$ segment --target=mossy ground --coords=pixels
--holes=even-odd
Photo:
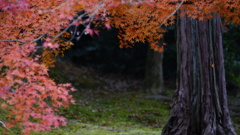
[[[159,135],[167,119],[167,116],[170,108],[168,103],[146,98],[147,94],[142,92],[141,87],[141,82],[137,84],[135,80],[128,80],[124,77],[120,77],[125,80],[116,79],[117,77],[107,78],[88,70],[76,68],[71,65],[63,66],[50,70],[50,75],[56,82],[60,83],[71,82],[78,90],[72,94],[76,101],[76,105],[71,105],[67,108],[61,108],[58,115],[64,116],[67,120],[67,126],[53,129],[45,132],[33,132],[32,135],[119,135]],[[12,131],[7,134],[12,135],[20,134],[20,130],[16,128],[10,130]],[[8,114],[1,116],[3,120]]]
[[[61,108],[59,114],[67,118],[68,126],[53,129],[45,132],[34,132],[33,135],[160,135],[163,127],[166,122],[170,107],[169,103],[146,98],[149,96],[141,91],[141,82],[137,83],[132,80],[123,80],[115,79],[119,76],[108,79],[100,76],[94,72],[76,69],[70,65],[67,65],[67,70],[62,64],[61,68],[55,68],[50,71],[51,76],[59,83],[70,82],[79,90],[73,93],[76,103],[75,105],[71,105],[67,108]],[[236,131],[240,133],[239,125],[240,125],[239,117],[233,118]],[[12,135],[20,134],[20,130],[18,128],[14,128],[7,134]],[[3,121],[7,119],[7,112],[0,109],[1,114],[0,117]],[[118,82],[126,82],[122,84]],[[129,82],[129,86],[125,84]],[[172,93],[171,89],[168,93]],[[1,126],[0,130],[3,130]],[[112,87],[116,85],[116,87]]]
[[[117,93],[110,95],[95,95],[95,97],[88,96],[84,95],[80,98],[75,105],[71,105],[69,108],[60,110],[61,115],[65,116],[68,120],[68,126],[58,129],[54,129],[50,131],[41,133],[41,135],[53,135],[57,134],[62,135],[114,135],[118,134],[125,135],[157,135],[161,133],[161,129],[166,121],[167,115],[168,115],[169,105],[163,102],[156,101],[149,99],[144,98],[145,96],[141,93],[130,93]],[[35,134],[40,134],[39,132]]]
[[[119,135],[157,135],[161,133],[161,129],[166,121],[169,110],[169,105],[166,103],[153,100],[149,99],[146,99],[144,93],[126,92],[124,93],[117,93],[105,95],[98,95],[90,96],[87,94],[79,94],[79,96],[75,96],[76,100],[76,104],[69,107],[70,108],[61,109],[60,114],[61,115],[67,118],[68,124],[66,127],[57,128],[50,131],[33,133],[33,135]],[[19,134],[17,129],[8,134]]]

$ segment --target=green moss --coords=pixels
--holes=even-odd
[[[55,68],[50,70],[50,76],[58,83],[63,83],[70,82],[77,88],[82,89],[77,91],[72,93],[72,94],[76,100],[76,105],[71,105],[67,108],[61,108],[58,114],[67,118],[68,124],[67,126],[54,129],[44,132],[36,132],[32,135],[98,135],[114,135],[118,134],[125,135],[138,135],[136,134],[145,135],[157,135],[160,131],[166,121],[169,110],[169,105],[163,102],[155,101],[157,100],[146,99],[146,94],[137,92],[135,87],[134,87],[129,89],[133,90],[134,88],[135,92],[130,92],[120,93],[115,92],[110,94],[104,90],[108,88],[106,82],[95,74],[91,72],[84,72],[72,70],[70,67],[68,71],[61,72],[63,70],[59,68]],[[14,128],[9,134],[20,134],[20,130],[18,128]],[[7,112],[5,116],[1,114],[0,118],[3,120],[7,120]],[[108,91],[114,91],[113,89]],[[2,130],[1,126],[0,130]]]
[[[68,126],[60,129],[56,129],[46,132],[38,133],[40,132],[31,134],[34,135],[124,135],[159,135],[161,130],[162,129],[154,129],[138,126],[140,125],[137,125],[129,127],[122,127],[106,126],[102,126],[95,124],[85,124],[74,121],[71,121],[71,126]]]
[[[93,97],[83,94],[77,98],[79,99],[75,105],[72,105],[68,108],[62,108],[59,114],[65,117],[69,120],[68,126],[59,129],[55,129],[41,134],[46,135],[57,134],[62,135],[73,135],[77,134],[86,135],[115,135],[119,134],[134,135],[140,134],[141,135],[145,134],[154,135],[160,134],[161,129],[165,123],[169,110],[169,105],[163,102],[161,102],[144,98],[144,95],[140,93],[136,94],[132,93],[116,93],[112,95],[94,95]]]
[[[62,109],[61,114],[69,119],[78,119],[82,122],[96,122],[107,121],[113,124],[114,122],[129,121],[149,126],[154,126],[159,125],[157,127],[165,123],[165,120],[168,114],[169,107],[167,103],[152,100],[143,98],[145,97],[141,94],[125,93],[117,93],[113,95],[102,95],[104,96],[95,95],[95,97],[91,97],[82,95],[83,96],[78,98],[82,100],[77,101],[77,105],[72,105],[68,108]]]

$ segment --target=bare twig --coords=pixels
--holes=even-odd
[[[175,14],[177,10],[181,7],[184,2],[184,0],[181,1],[181,2],[173,12],[160,24],[160,26],[161,28],[163,24],[171,17]]]
[[[26,43],[24,41],[18,40],[1,40],[0,42],[15,42]]]
[[[0,121],[0,123],[1,123],[3,128],[7,129],[9,131],[11,130],[5,126],[7,125],[4,124],[4,122]]]
[[[78,17],[77,16],[77,20],[76,18],[72,23],[71,22],[67,28],[66,28],[52,39],[52,43],[53,42],[62,35],[73,25],[80,19],[84,16],[87,15],[87,12],[86,12],[82,14]]]
[[[12,40],[1,40],[0,43],[3,42],[19,42],[25,44],[23,43],[27,43],[21,40],[18,40],[14,39]],[[39,37],[30,42],[31,43],[37,42],[39,40],[47,34],[44,34]]]
[[[56,8],[43,11],[43,13],[46,13],[54,11],[61,8],[63,6],[69,2],[69,0],[66,0],[65,2],[61,4],[57,7]]]
[[[82,17],[88,14],[88,12],[84,12],[86,13],[79,15],[81,16],[76,17],[78,18],[76,19],[71,23],[70,23],[68,27],[66,28],[60,33],[53,38],[51,42],[53,42],[67,31],[70,27],[76,23],[81,19],[82,19]],[[97,14],[96,13],[99,9],[100,8],[105,4],[102,4],[100,5],[94,9],[91,10],[95,12],[93,13],[91,14],[93,15]]]
[[[95,17],[98,10],[101,6],[101,4],[91,15],[91,17],[89,19],[91,20],[87,25],[83,31],[81,32],[80,36],[77,37],[77,40],[79,40],[83,34],[83,32],[84,34],[89,27],[90,29],[90,26],[92,23],[94,19],[94,17]]]
[[[46,35],[47,34],[44,34],[34,40],[29,43],[32,43],[36,42]]]
[[[85,28],[77,38],[78,41],[82,36],[84,32],[85,33],[88,28],[90,28],[90,24],[91,25],[93,20],[95,16],[94,12],[93,14],[93,17],[91,17],[91,20]]]
[[[77,31],[77,26],[74,27],[74,32],[70,34],[74,34],[71,36],[70,42],[71,41],[73,40],[75,35]]]

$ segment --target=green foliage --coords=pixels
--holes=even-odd
[[[9,120],[8,114],[10,113],[5,109],[1,107],[0,108],[0,115],[1,113],[0,117],[0,121],[4,122],[8,120]],[[20,127],[19,129],[17,125],[16,127],[12,128],[11,127],[11,131],[7,132],[6,135],[16,135],[20,133],[21,132]],[[3,133],[4,129],[6,131],[8,130],[2,127],[4,126],[1,124],[0,124],[0,133]],[[1,99],[0,102],[1,103],[5,102]]]

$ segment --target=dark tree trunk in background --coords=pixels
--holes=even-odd
[[[178,26],[177,35],[178,66],[177,87],[174,97],[174,101],[168,121],[163,130],[162,135],[236,135],[235,131],[234,131],[228,109],[225,76],[222,42],[222,36],[221,21],[220,17],[215,17],[208,21],[200,21],[186,17],[178,18],[177,28]]]
[[[156,52],[152,49],[149,48],[147,54],[148,52],[147,57],[146,67],[145,78],[145,88],[146,92],[156,94],[162,94],[164,91],[164,86],[163,69],[163,65],[162,67],[163,61],[163,53],[157,52]],[[163,44],[163,40],[160,40],[159,43],[161,45]]]

